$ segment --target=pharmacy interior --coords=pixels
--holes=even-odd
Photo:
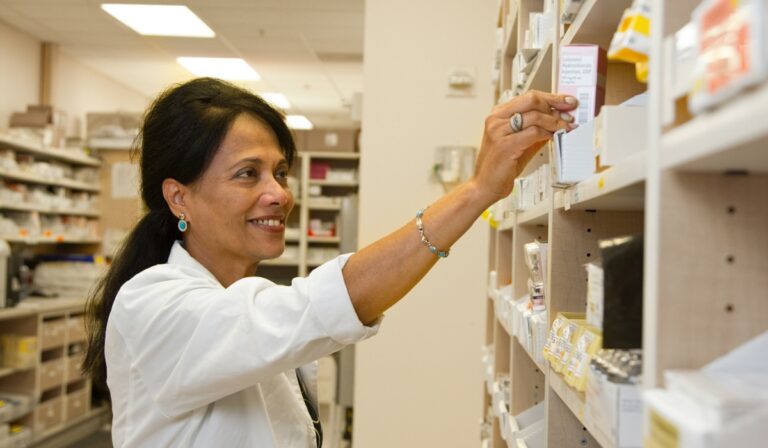
[[[471,175],[485,117],[492,107],[534,90],[569,94],[578,98],[573,131],[556,133],[524,167],[511,194],[488,209],[446,259],[387,316],[378,337],[319,360],[318,403],[326,447],[456,446],[507,447],[760,447],[768,437],[768,189],[768,120],[761,119],[768,104],[768,0],[464,0],[455,2],[394,0],[188,1],[176,6],[202,22],[202,36],[174,35],[168,20],[160,30],[143,30],[98,1],[0,0],[0,270],[7,280],[0,297],[0,447],[110,446],[110,410],[103,393],[80,368],[86,348],[85,300],[137,219],[145,212],[136,184],[137,164],[130,154],[148,104],[167,86],[199,76],[223,77],[254,91],[285,113],[299,152],[287,180],[297,202],[286,224],[284,253],[261,264],[257,274],[282,285],[305,276],[325,262],[374,242]],[[220,71],[197,56],[242,59]]]

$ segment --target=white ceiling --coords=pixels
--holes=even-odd
[[[243,57],[262,77],[262,81],[243,84],[256,91],[273,91],[285,94],[294,107],[288,113],[304,113],[319,126],[352,126],[350,107],[354,92],[363,92],[362,71],[364,0],[189,0],[185,1],[127,0],[0,0],[0,20],[41,40],[58,43],[60,49],[88,66],[123,84],[130,86],[150,98],[172,83],[188,79],[192,76],[174,60],[180,56]],[[142,37],[100,9],[100,3],[144,3],[185,4],[217,33],[213,39],[153,37]]]

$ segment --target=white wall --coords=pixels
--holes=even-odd
[[[443,190],[429,178],[436,146],[455,144],[479,146],[484,117],[493,103],[489,74],[494,44],[493,24],[498,2],[485,0],[370,0],[366,1],[364,92],[361,151],[360,246],[370,243],[414,217],[416,210],[436,200]],[[487,264],[488,231],[486,223],[479,220],[450,253],[404,300],[388,312],[378,336],[357,346],[353,445],[359,448],[426,447],[468,447],[478,445],[482,400],[480,348],[484,341],[485,308],[484,295]],[[476,98],[445,98],[445,86],[449,66],[473,65],[479,74]]]
[[[39,103],[40,57],[40,44],[38,40],[19,31],[0,21],[0,128],[6,128],[11,114],[16,111],[25,111],[28,104],[35,104]]]

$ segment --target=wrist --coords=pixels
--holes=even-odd
[[[504,197],[504,195],[494,191],[486,186],[482,185],[475,177],[466,182],[462,186],[468,199],[468,203],[478,208],[478,213],[479,215],[495,203]]]

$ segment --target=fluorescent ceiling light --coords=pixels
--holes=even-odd
[[[286,110],[291,108],[291,104],[285,95],[281,93],[271,92],[264,92],[259,94],[264,100],[276,107]]]
[[[287,115],[286,120],[288,127],[292,129],[302,130],[306,130],[313,129],[313,125],[311,121],[306,117],[302,115]]]
[[[196,57],[179,57],[176,61],[196,76],[207,76],[229,80],[252,81],[257,81],[261,79],[260,75],[249,65],[243,59],[235,58],[218,58]]]
[[[162,36],[201,37],[214,37],[215,33],[196,15],[187,6],[177,5],[115,4],[101,4],[102,9],[141,35]]]

